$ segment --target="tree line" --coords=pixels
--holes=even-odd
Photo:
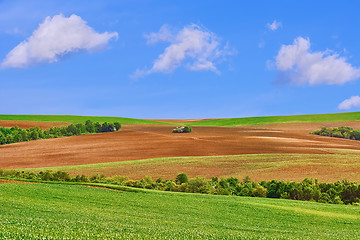
[[[252,181],[249,177],[245,177],[241,182],[236,178],[222,178],[214,177],[210,180],[198,177],[189,180],[185,173],[178,174],[176,178],[172,180],[163,180],[159,178],[155,180],[148,176],[145,177],[140,180],[132,180],[127,177],[121,176],[105,177],[104,175],[94,174],[92,176],[78,175],[75,177],[70,176],[67,172],[60,171],[28,172],[13,170],[0,170],[0,177],[8,177],[20,179],[26,179],[51,181],[83,182],[112,184],[132,187],[167,191],[223,195],[227,195],[257,197],[278,198],[308,201],[314,201],[322,203],[343,204],[349,204],[360,205],[360,186],[358,183],[345,180],[332,183],[319,183],[317,179],[310,179],[306,178],[301,182],[289,182],[276,180],[256,182]]]
[[[68,136],[75,136],[85,134],[98,133],[119,131],[121,129],[121,125],[119,122],[109,123],[106,122],[102,124],[98,122],[93,122],[88,120],[83,124],[72,124],[68,126],[60,127],[51,127],[50,129],[44,130],[39,127],[34,127],[27,129],[22,129],[17,126],[10,128],[0,127],[0,145],[34,140],[56,138]]]
[[[360,130],[354,130],[353,128],[349,127],[341,126],[343,127],[335,127],[331,128],[323,127],[319,130],[315,130],[314,132],[311,132],[311,134],[315,134],[317,135],[333,137],[349,139],[354,140],[360,140]]]

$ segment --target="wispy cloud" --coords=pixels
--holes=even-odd
[[[275,20],[271,23],[267,23],[267,25],[266,25],[271,31],[275,31],[280,28],[282,27],[282,23]]]
[[[135,73],[131,76],[134,78],[138,78],[153,73],[170,73],[182,65],[185,65],[190,71],[212,71],[218,73],[219,72],[215,65],[217,61],[228,55],[234,54],[234,51],[230,51],[227,46],[222,47],[219,38],[213,33],[203,27],[195,24],[191,24],[176,32],[172,31],[168,25],[164,25],[160,28],[159,32],[147,34],[145,35],[148,44],[154,44],[160,41],[169,42],[169,46],[165,48],[164,52],[158,56],[150,69],[137,69]]]
[[[53,17],[47,17],[32,34],[29,38],[18,45],[8,53],[5,59],[1,64],[1,68],[23,68],[40,63],[49,63],[56,62],[63,56],[67,54],[83,50],[90,51],[94,51],[103,49],[111,38],[117,38],[119,34],[115,32],[111,33],[98,33],[92,28],[80,17],[76,15],[72,15],[67,18],[61,14]]]
[[[346,62],[346,58],[342,57],[332,51],[328,50],[321,52],[311,52],[310,47],[310,40],[298,36],[291,45],[282,45],[281,49],[280,49],[276,58],[275,66],[277,70],[283,73],[282,80],[285,81],[300,85],[308,83],[310,85],[324,84],[333,85],[341,85],[359,78],[360,76],[360,69],[352,66],[350,63]]]
[[[18,27],[14,27],[13,29],[6,30],[5,33],[11,35],[22,35],[23,33]]]
[[[358,96],[354,96],[350,97],[351,98],[345,100],[338,105],[338,109],[342,110],[346,110],[356,107],[360,107],[360,97]]]

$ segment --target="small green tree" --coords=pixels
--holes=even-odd
[[[99,133],[102,125],[98,122],[97,121],[94,125],[95,131],[97,133]]]
[[[85,124],[86,131],[90,133],[94,133],[95,131],[95,127],[93,123],[91,122],[93,121],[87,120]]]
[[[179,185],[183,183],[188,183],[188,179],[186,174],[185,173],[181,173],[177,175],[176,180],[177,184],[179,184]]]
[[[266,190],[263,186],[259,186],[253,189],[252,190],[252,196],[257,197],[266,197],[267,193],[267,188]]]
[[[0,145],[6,144],[6,138],[4,134],[0,131]]]
[[[197,177],[197,178],[189,180],[186,190],[186,192],[195,193],[202,193],[204,194],[209,193],[211,187],[207,180],[205,178],[201,178]]]
[[[116,129],[116,131],[119,131],[121,128],[121,124],[118,122],[114,122],[114,126]]]

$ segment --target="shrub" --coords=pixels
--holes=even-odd
[[[110,178],[109,181],[111,181],[113,183],[120,185],[125,185],[125,184],[129,179],[128,177],[124,176],[114,176]]]
[[[259,186],[255,188],[252,191],[252,196],[255,197],[266,197],[267,193],[267,189],[263,188],[265,187]]]
[[[314,130],[316,131],[311,132],[311,134],[315,134],[317,135],[334,137],[341,138],[356,140],[360,140],[360,130],[354,130],[353,128],[349,127],[341,126],[343,127],[337,127],[331,128],[323,127],[319,130]]]
[[[114,122],[115,131],[119,131],[121,128],[121,124],[118,122]]]
[[[0,145],[6,144],[7,141],[5,136],[1,131],[0,133]]]
[[[326,193],[322,193],[320,196],[319,200],[317,201],[323,203],[327,203],[331,202],[331,198],[330,198],[329,194]]]
[[[332,203],[335,204],[344,204],[344,203],[339,196],[337,196],[333,199]]]
[[[186,174],[185,173],[181,173],[176,176],[176,180],[177,184],[188,183],[188,179]]]
[[[190,133],[192,132],[192,128],[187,126],[179,126],[181,127],[176,127],[175,130],[174,128],[172,132],[175,133]]]
[[[202,194],[208,193],[210,189],[210,185],[209,184],[205,178],[201,178],[197,177],[198,178],[192,179],[188,182],[188,185],[186,189],[186,192],[195,193],[204,193]]]

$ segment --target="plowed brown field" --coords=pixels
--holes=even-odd
[[[45,122],[27,121],[10,121],[0,120],[0,127],[13,127],[17,126],[20,128],[26,129],[29,128],[38,126],[43,129],[48,129],[51,127],[60,127],[70,125],[69,123],[57,122]]]
[[[300,123],[274,124],[254,126],[228,127],[195,127],[192,134],[175,134],[171,133],[173,126],[151,125],[123,125],[121,132],[88,135],[26,142],[0,146],[0,168],[7,168],[11,169],[52,167],[123,161],[167,157],[200,156],[234,155],[243,154],[276,153],[319,154],[331,154],[326,149],[353,149],[360,150],[360,142],[356,141],[311,135],[309,132],[322,127],[343,126],[351,126],[355,128],[360,128],[360,122],[339,123]],[[209,166],[209,170],[204,166],[199,166],[203,171],[211,173],[219,172],[216,166]],[[17,122],[17,126],[31,126],[29,122],[21,124]],[[44,128],[49,127],[48,123],[43,123],[39,126]],[[168,174],[172,176],[181,171],[176,170]],[[299,169],[299,174],[307,169]],[[274,174],[268,177],[273,177],[277,174],[274,169]],[[0,124],[7,126],[4,122],[0,120]],[[121,173],[130,176],[134,174]]]

